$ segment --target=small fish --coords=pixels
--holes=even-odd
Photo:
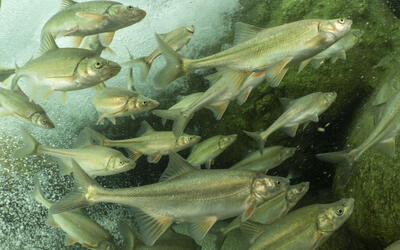
[[[39,105],[30,100],[19,88],[15,91],[9,90],[4,88],[0,88],[0,116],[14,116],[23,120],[39,127],[47,129],[51,129],[55,127],[54,124],[47,115],[44,109]]]
[[[265,225],[260,223],[248,221],[242,225],[241,230],[249,240],[251,245],[250,250],[289,250],[293,249],[300,250],[314,250],[318,248],[338,229],[343,225],[352,214],[354,205],[354,199],[351,198],[347,199],[342,199],[336,202],[328,204],[317,204],[308,206],[298,209],[269,225]]]
[[[98,56],[100,56],[101,55],[103,51],[105,51],[113,55],[116,55],[116,53],[110,48],[101,41],[100,36],[102,34],[94,34],[96,35],[92,35],[85,37],[85,38],[81,47],[81,48],[90,50],[95,51]]]
[[[209,169],[213,163],[214,159],[219,155],[236,140],[237,136],[236,133],[232,135],[226,136],[220,135],[209,138],[197,144],[193,147],[190,155],[188,156],[187,160],[193,167],[201,168],[201,165],[206,164],[206,168]]]
[[[242,23],[235,24],[235,33],[234,46],[224,51],[199,59],[191,59],[183,58],[164,42],[160,36],[156,36],[159,47],[165,58],[167,63],[165,67],[156,75],[154,82],[160,87],[164,87],[177,78],[186,74],[196,69],[214,67],[219,68],[225,68],[245,74],[252,72],[266,71],[266,77],[269,84],[274,87],[278,86],[290,66],[301,62],[310,58],[319,53],[333,44],[345,35],[350,29],[352,24],[351,20],[341,18],[330,20],[321,20],[313,19],[303,20],[265,29]]]
[[[249,221],[257,222],[263,224],[271,224],[280,218],[284,217],[297,203],[307,192],[309,189],[309,182],[305,182],[295,185],[291,185],[287,191],[278,195],[271,199],[267,200],[263,203],[259,205],[256,209],[254,213],[249,219]],[[237,217],[227,226],[221,229],[218,240],[218,244],[222,245],[225,238],[228,233],[235,229],[239,228],[242,223],[241,222],[239,217]]]
[[[340,164],[339,183],[339,188],[344,188],[350,179],[353,167],[362,154],[369,149],[373,148],[377,151],[382,152],[393,158],[395,157],[395,137],[399,135],[400,127],[400,91],[398,91],[391,99],[377,108],[375,114],[375,128],[370,132],[368,137],[357,147],[351,150],[318,154],[315,156],[320,160],[336,164]]]
[[[245,133],[258,142],[261,153],[268,136],[274,132],[279,129],[283,129],[289,136],[294,137],[298,128],[300,124],[311,121],[318,122],[319,118],[318,116],[328,109],[335,100],[337,95],[335,92],[328,92],[324,93],[320,92],[317,92],[310,94],[294,100],[287,98],[281,98],[280,100],[284,107],[285,111],[269,128],[262,132],[249,132],[245,131]]]
[[[399,240],[395,242],[383,250],[400,250],[400,240]]]
[[[153,246],[146,246],[143,242],[139,240],[135,234],[126,222],[119,222],[119,230],[124,240],[124,244],[122,250],[201,250],[201,247],[191,238],[185,235],[179,234],[174,231],[170,228],[163,234]]]
[[[175,51],[179,51],[185,48],[190,41],[194,34],[195,29],[193,25],[189,25],[191,26],[186,26],[180,27],[168,33],[159,35],[163,41]],[[152,63],[155,59],[161,55],[161,51],[157,48],[148,56],[132,60],[128,62],[124,63],[124,65],[133,65],[140,66],[141,72],[142,80],[146,80],[151,67]]]
[[[133,208],[135,222],[134,224],[139,238],[147,245],[152,246],[165,231],[175,222],[179,223],[186,222],[190,223],[190,235],[197,241],[203,239],[215,222],[221,220],[241,215],[242,221],[246,221],[251,216],[258,204],[288,190],[289,182],[286,178],[262,175],[252,171],[222,169],[204,170],[198,170],[193,167],[175,152],[170,152],[168,167],[162,175],[158,183],[138,187],[119,189],[107,189],[102,187],[88,176],[76,163],[74,167],[75,187],[74,191],[52,206],[49,212],[56,214],[72,209],[89,206],[101,202],[119,203]]]
[[[101,123],[103,119],[108,118],[115,126],[117,117],[121,117],[130,116],[134,118],[134,116],[144,112],[149,111],[157,107],[159,104],[157,101],[139,94],[137,92],[121,88],[107,87],[97,92],[95,96],[92,97],[92,102],[96,109],[99,114],[97,124]]]
[[[111,140],[99,133],[89,128],[84,129],[81,133],[81,137],[89,138],[92,143],[108,147],[118,147],[125,148],[129,153],[132,159],[136,160],[143,155],[147,155],[148,162],[153,163],[157,163],[163,155],[167,155],[169,151],[177,152],[183,150],[192,146],[199,142],[201,138],[200,136],[185,134],[177,138],[174,135],[171,131],[156,131],[146,122],[142,122],[141,126],[141,130],[146,131],[140,136],[135,138],[120,140]]]
[[[84,169],[89,176],[103,176],[121,173],[135,168],[136,164],[133,160],[126,158],[120,151],[106,147],[95,145],[86,145],[78,148],[68,149],[59,149],[46,147],[40,144],[24,129],[22,129],[22,133],[24,145],[23,147],[14,153],[14,157],[23,157],[32,154],[47,154],[62,159],[64,164],[60,166],[62,174],[69,174],[71,171],[71,165],[70,161],[73,160],[77,161]]]
[[[331,63],[335,63],[339,59],[346,60],[346,51],[352,48],[356,44],[358,43],[361,38],[363,31],[358,29],[354,29],[350,31],[338,41],[320,53],[315,56],[311,58],[311,63],[316,70],[329,58]],[[303,70],[304,68],[310,61],[305,61],[305,63],[301,64],[300,69],[299,67],[299,72]]]
[[[294,155],[296,148],[279,146],[274,146],[263,149],[262,153],[256,151],[252,153],[244,159],[229,168],[232,169],[250,170],[254,171],[267,173],[267,171],[278,166],[287,159]]]
[[[197,99],[193,103],[182,109],[158,110],[153,111],[152,113],[164,119],[172,120],[174,121],[173,128],[174,135],[178,137],[183,134],[184,130],[189,122],[192,118],[195,112],[206,107],[212,110],[217,120],[221,119],[230,102],[236,98],[240,91],[243,84],[247,78],[248,74],[243,74],[239,72],[226,69],[221,72],[221,77]]]
[[[96,222],[84,214],[79,208],[75,210],[69,211],[58,214],[49,214],[46,225],[59,228],[67,234],[65,240],[65,245],[68,246],[78,243],[85,247],[92,249],[112,250],[116,249],[111,234]],[[37,176],[34,177],[35,187],[32,196],[36,201],[40,203],[48,209],[53,205],[53,202],[45,198],[40,187],[39,181]]]
[[[96,55],[94,51],[77,48],[58,48],[54,40],[51,36],[47,36],[46,42],[42,44],[40,56],[27,62],[24,66],[16,68],[15,75],[12,80],[11,89],[15,90],[17,88],[19,79],[24,77],[29,80],[34,98],[38,94],[43,99],[47,98],[53,91],[61,91],[65,102],[65,91],[69,91],[82,89],[92,87],[103,82],[108,79],[118,74],[121,68],[117,63],[107,60]],[[4,73],[0,71],[0,76]]]
[[[146,12],[138,8],[131,6],[127,6],[115,1],[95,1],[81,2],[79,3],[72,0],[62,0],[61,10],[51,17],[45,24],[41,33],[42,42],[45,42],[46,35],[50,34],[54,39],[66,36],[72,36],[76,37],[75,46],[78,47],[82,41],[83,37],[96,34],[100,34],[100,38],[103,44],[107,47],[112,42],[115,32],[120,29],[127,27],[140,21],[146,16]]]

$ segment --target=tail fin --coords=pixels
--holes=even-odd
[[[0,68],[0,82],[1,82],[7,79],[13,74],[15,73],[16,69],[11,69],[13,68],[6,69]]]
[[[355,150],[350,151],[346,150],[346,151],[331,152],[329,153],[317,154],[316,156],[319,160],[335,164],[339,164],[340,168],[338,169],[340,173],[337,173],[339,180],[338,185],[341,189],[345,188],[349,181],[352,173],[352,169],[355,164],[357,154]]]
[[[14,152],[13,156],[16,158],[18,158],[26,156],[32,154],[38,153],[38,149],[40,145],[37,141],[25,128],[21,128],[22,135],[23,139],[23,143],[24,143],[23,147]]]
[[[188,113],[179,109],[175,109],[171,110],[153,110],[152,113],[157,116],[161,117],[161,118],[174,121],[173,128],[173,132],[176,137],[178,137],[182,135],[184,130],[189,122],[193,116],[193,113]]]
[[[37,175],[35,175],[34,180],[34,189],[31,195],[35,200],[43,205],[48,209],[51,207],[52,203],[51,201],[47,200],[44,196],[40,187],[40,184],[39,179]]]
[[[141,77],[141,81],[145,81],[146,80],[150,70],[152,63],[150,63],[146,61],[146,57],[140,57],[142,58],[133,59],[133,57],[130,61],[126,62],[123,64],[124,66],[135,67],[135,66],[139,68],[139,73]]]
[[[263,152],[265,141],[261,136],[261,132],[252,132],[244,131],[247,135],[255,140],[258,144],[259,150],[262,155],[263,153]]]
[[[156,75],[154,79],[156,86],[163,88],[173,81],[186,73],[183,66],[183,61],[179,54],[173,50],[170,46],[165,43],[157,33],[156,37],[159,47],[159,48],[163,55],[166,60],[166,64],[162,70]]]
[[[95,203],[94,197],[98,191],[103,188],[94,180],[89,177],[75,161],[73,161],[73,171],[75,182],[74,190],[68,194],[62,199],[58,201],[51,206],[49,210],[51,214],[56,214],[64,212],[70,210],[89,206]]]

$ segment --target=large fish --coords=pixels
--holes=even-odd
[[[197,144],[193,147],[190,155],[188,156],[187,160],[193,167],[201,168],[201,165],[206,164],[206,168],[209,169],[213,163],[214,159],[219,155],[236,140],[237,136],[236,133],[232,135],[226,136],[220,135],[214,136],[203,141]]]
[[[143,242],[139,240],[135,234],[126,222],[119,222],[119,230],[124,240],[124,244],[123,245],[122,250],[200,250],[201,248],[191,237],[177,233],[172,229],[168,229],[158,240],[153,246],[146,246]]]
[[[121,173],[132,169],[137,165],[134,161],[125,157],[120,151],[106,147],[95,145],[85,145],[79,148],[67,149],[59,149],[46,147],[40,144],[23,128],[22,131],[24,146],[15,152],[14,157],[21,157],[32,154],[45,154],[56,157],[62,160],[61,171],[64,174],[69,174],[72,170],[68,167],[71,166],[71,160],[74,160],[80,164],[88,175],[93,176],[103,176]]]
[[[229,168],[232,169],[236,169],[257,171],[266,173],[267,171],[280,165],[284,161],[294,155],[296,148],[290,147],[277,146],[274,146],[263,149],[262,153],[258,151],[253,152],[244,159]]]
[[[269,128],[264,131],[260,132],[249,132],[245,131],[245,133],[254,139],[258,142],[261,153],[268,136],[274,132],[279,129],[283,129],[289,136],[294,137],[298,128],[300,124],[311,121],[318,122],[319,118],[318,116],[329,108],[331,104],[335,101],[337,94],[334,92],[328,92],[324,93],[320,92],[316,92],[297,99],[293,100],[286,98],[281,98],[280,100],[284,107],[285,111]]]
[[[109,232],[102,227],[95,221],[84,215],[80,209],[75,209],[77,210],[67,211],[59,214],[49,215],[45,225],[59,228],[67,234],[65,240],[65,245],[68,246],[78,243],[90,249],[107,250],[112,250],[116,249],[112,237]],[[45,198],[40,187],[39,181],[37,177],[35,177],[35,187],[32,195],[35,200],[40,203],[48,209],[53,205],[53,202]]]
[[[117,63],[107,60],[96,55],[95,51],[77,48],[58,48],[54,40],[51,36],[46,36],[46,40],[42,45],[40,50],[41,56],[30,60],[24,66],[15,68],[15,75],[12,81],[11,89],[16,89],[20,78],[28,78],[34,97],[38,94],[43,100],[54,91],[59,91],[63,94],[67,91],[77,90],[92,87],[118,74],[121,68]],[[5,72],[0,71],[0,75]],[[9,75],[13,73],[11,71]]]
[[[247,221],[242,225],[241,229],[249,239],[251,244],[250,250],[314,250],[320,247],[337,229],[341,227],[352,214],[354,205],[354,199],[350,198],[348,199],[342,199],[336,202],[328,204],[319,204],[303,207],[292,212],[270,225],[264,225],[259,223]]]
[[[296,185],[291,185],[287,191],[278,195],[271,199],[267,200],[263,203],[259,205],[256,209],[254,213],[248,220],[256,222],[263,224],[270,224],[283,217],[290,211],[307,192],[309,189],[309,182],[304,182]],[[237,217],[227,226],[221,229],[218,235],[218,244],[222,245],[225,238],[228,233],[240,227],[242,223],[239,217]]]
[[[191,26],[186,26],[180,27],[168,33],[162,34],[159,35],[163,41],[175,51],[179,51],[185,48],[190,41],[193,36],[195,30],[193,25],[189,25]],[[135,65],[140,66],[141,71],[140,73],[144,80],[146,79],[149,72],[152,64],[155,59],[161,55],[161,51],[157,48],[148,56],[132,60],[124,64]]]
[[[14,116],[32,124],[45,129],[50,129],[54,128],[54,124],[47,115],[44,109],[39,105],[30,100],[19,88],[15,91],[3,88],[0,88],[0,116]]]
[[[127,6],[115,1],[91,1],[78,3],[72,0],[62,0],[62,5],[61,10],[51,17],[44,26],[41,33],[42,43],[47,34],[50,34],[54,39],[66,36],[73,36],[77,38],[76,47],[78,47],[83,38],[83,37],[101,33],[100,38],[107,47],[111,42],[114,36],[115,31],[131,25],[140,21],[145,17],[146,12],[138,8],[131,6]]]
[[[153,245],[162,234],[175,222],[179,223],[186,222],[190,223],[190,235],[196,240],[202,240],[216,221],[241,215],[242,221],[246,221],[251,216],[258,204],[287,190],[289,184],[287,178],[266,176],[252,171],[232,170],[226,169],[198,170],[194,168],[176,153],[171,151],[168,167],[162,175],[159,183],[138,187],[119,189],[107,189],[102,187],[88,176],[77,164],[74,168],[75,190],[50,208],[51,213],[55,214],[81,207],[89,206],[101,202],[107,202],[123,204],[132,207],[135,214],[135,225],[138,236],[146,245]]]
[[[183,59],[158,36],[156,36],[161,51],[167,61],[166,65],[155,78],[155,83],[162,87],[165,86],[177,78],[187,73],[196,69],[213,67],[222,68],[226,67],[234,71],[243,72],[251,72],[266,71],[266,77],[270,86],[277,86],[283,78],[285,74],[290,66],[301,62],[310,58],[324,50],[344,36],[350,29],[352,24],[351,20],[341,18],[330,20],[319,20],[315,19],[303,20],[278,26],[276,27],[265,29],[242,23],[235,24],[235,36],[234,47],[207,57],[199,59]]]
[[[351,150],[327,153],[317,154],[317,158],[323,161],[334,163],[339,163],[341,168],[339,175],[339,187],[344,188],[350,179],[353,167],[355,163],[361,156],[364,152],[373,147],[376,150],[384,153],[394,158],[395,156],[395,137],[399,135],[400,131],[400,91],[398,91],[390,100],[385,103],[380,105],[375,116],[375,128],[370,132],[368,137],[357,147]]]
[[[157,163],[163,155],[167,155],[169,151],[177,152],[183,150],[192,146],[199,142],[201,138],[200,136],[192,135],[187,135],[185,134],[177,138],[174,135],[171,131],[156,131],[146,122],[142,122],[141,129],[144,133],[138,137],[129,139],[117,140],[111,140],[99,133],[91,129],[87,128],[82,131],[81,137],[87,137],[90,143],[96,144],[108,147],[120,147],[128,150],[132,159],[136,160],[143,155],[147,155],[148,162],[153,163]]]

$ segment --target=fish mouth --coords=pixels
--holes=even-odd
[[[137,22],[143,19],[144,19],[147,14],[144,10],[137,8],[134,13],[134,15],[131,20]]]

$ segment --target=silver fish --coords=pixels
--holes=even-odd
[[[65,212],[58,214],[49,214],[46,225],[59,228],[67,234],[65,240],[65,245],[68,246],[78,243],[85,247],[93,249],[110,250],[116,249],[112,237],[109,232],[102,227],[95,221],[83,214],[83,212],[79,209]],[[34,180],[35,182],[35,187],[32,196],[36,201],[40,203],[48,209],[53,205],[53,202],[45,198],[40,187],[37,175]]]
[[[158,36],[156,36],[159,46],[167,62],[166,65],[155,78],[155,83],[162,87],[164,87],[177,78],[187,73],[196,69],[213,67],[222,68],[227,68],[245,74],[251,72],[266,71],[267,80],[271,86],[277,86],[283,78],[290,66],[308,59],[319,53],[334,43],[346,34],[350,29],[352,24],[351,20],[340,18],[341,19],[325,20],[309,19],[286,24],[271,28],[265,29],[242,23],[236,24],[234,47],[207,57],[193,60],[184,58],[183,59]]]
[[[287,190],[289,184],[287,179],[280,177],[272,177],[249,171],[223,169],[205,170],[198,170],[194,168],[176,153],[171,152],[169,164],[158,183],[137,187],[121,189],[107,189],[102,187],[93,180],[77,165],[74,167],[75,185],[75,190],[50,208],[51,213],[56,214],[72,209],[91,205],[101,202],[109,202],[122,204],[132,207],[135,214],[135,225],[138,236],[146,245],[153,245],[162,234],[174,223],[189,222],[191,225],[189,231],[194,240],[202,240],[216,221],[241,215],[244,222],[251,216],[257,205]]]
[[[351,176],[353,166],[363,153],[372,147],[377,150],[386,154],[393,158],[395,157],[395,137],[399,135],[400,129],[400,91],[398,91],[390,100],[380,106],[375,115],[375,127],[364,141],[354,149],[336,152],[317,154],[317,158],[323,161],[340,164],[339,183],[339,188],[344,188],[348,182]]]
[[[298,128],[300,124],[311,121],[318,122],[319,118],[318,116],[329,108],[331,104],[335,101],[337,94],[334,92],[328,92],[324,93],[320,92],[316,92],[297,99],[293,100],[286,98],[279,99],[285,108],[285,112],[267,129],[261,132],[249,132],[245,131],[245,133],[257,141],[261,152],[268,137],[272,133],[279,129],[283,129],[289,136],[294,137]]]
[[[236,140],[237,136],[236,133],[232,135],[226,136],[220,135],[214,136],[203,141],[197,144],[193,147],[190,155],[188,156],[187,160],[193,167],[201,168],[201,165],[206,164],[206,168],[209,169],[213,163],[214,159],[219,155]]]
[[[386,103],[394,95],[399,91],[400,91],[400,75],[397,69],[397,67],[394,67],[394,70],[389,71],[383,80],[383,84],[380,88],[378,92],[372,105],[377,106]]]
[[[264,225],[259,223],[247,221],[242,225],[241,229],[250,240],[251,245],[250,250],[290,250],[294,249],[299,250],[314,250],[321,246],[337,229],[341,227],[352,214],[354,205],[354,199],[350,198],[348,199],[342,199],[336,202],[328,204],[319,204],[308,206],[295,210],[284,217],[269,225]]]
[[[39,105],[30,100],[19,88],[15,91],[9,90],[4,88],[0,88],[0,116],[14,116],[23,120],[39,127],[47,129],[51,129],[55,127],[54,124],[47,115],[44,109]]]
[[[263,149],[262,153],[256,151],[252,153],[244,159],[229,168],[234,169],[249,170],[266,173],[267,171],[280,165],[284,161],[294,155],[296,148],[287,147],[279,146],[274,146]]]
[[[84,169],[87,174],[91,176],[100,176],[111,175],[124,172],[133,169],[136,165],[135,161],[132,160],[125,157],[120,151],[106,147],[95,145],[87,145],[79,148],[69,149],[59,149],[46,147],[40,144],[24,129],[22,129],[22,133],[24,145],[23,147],[14,153],[14,157],[21,157],[32,154],[47,154],[65,160],[61,166],[61,172],[64,174],[68,174],[72,171],[67,167],[71,165],[70,160],[72,159],[78,162]]]

